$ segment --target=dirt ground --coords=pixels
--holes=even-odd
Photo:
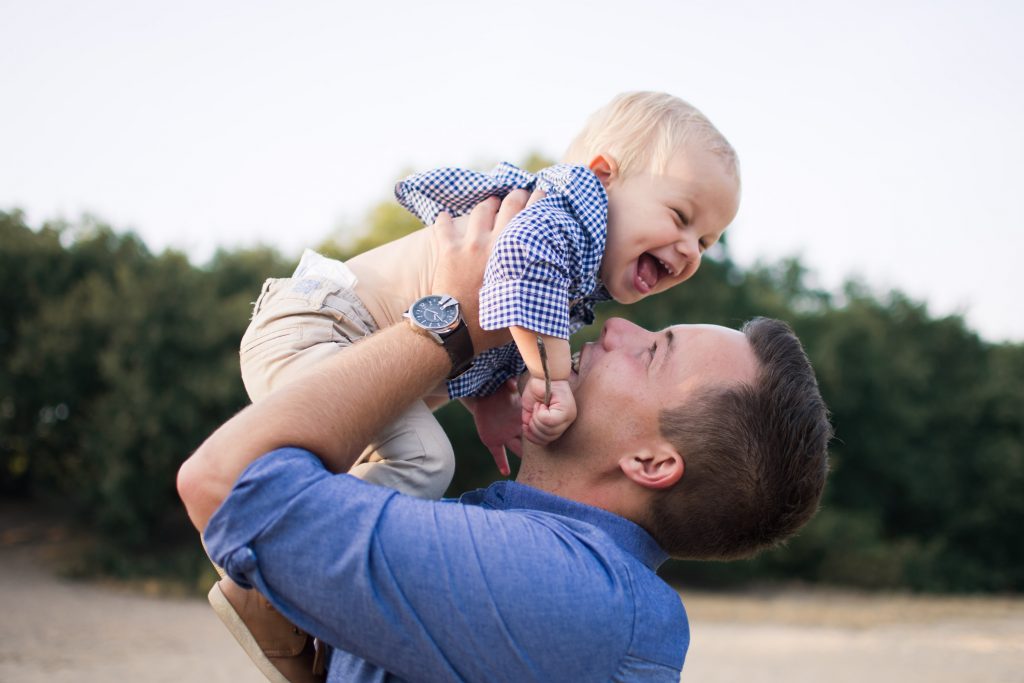
[[[704,683],[743,681],[747,683],[787,682],[872,683],[906,682],[939,683],[1011,683],[1024,681],[1024,598],[945,598],[868,594],[831,591],[789,591],[759,595],[683,595],[691,619],[691,644],[682,680]]]
[[[682,592],[691,620],[692,642],[682,680],[687,682],[802,683],[890,682],[1024,683],[1024,598],[926,598],[897,595],[869,595],[844,592],[787,590],[757,594],[727,595]],[[0,683],[95,683],[111,681],[242,683],[264,681],[203,600],[161,597],[137,590],[63,580],[53,571],[53,558],[63,540],[36,526],[13,523],[9,517],[0,523]]]

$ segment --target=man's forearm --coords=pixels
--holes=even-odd
[[[239,413],[210,436],[183,466],[179,474],[179,486],[190,517],[197,528],[202,531],[241,473],[250,463],[269,451],[286,446],[304,448],[318,455],[329,469],[336,472],[347,471],[376,433],[442,380],[450,370],[451,364],[448,356],[440,346],[404,325],[394,325],[356,344],[344,353],[335,355],[303,379],[283,387]]]

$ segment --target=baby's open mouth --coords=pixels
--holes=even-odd
[[[662,277],[673,275],[672,269],[660,259],[646,252],[637,259],[637,264],[634,279],[634,285],[637,290],[643,294],[649,293],[657,284]]]

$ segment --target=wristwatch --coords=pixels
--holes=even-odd
[[[452,370],[447,379],[453,379],[464,373],[471,366],[474,356],[472,342],[468,328],[462,317],[458,301],[448,295],[428,295],[415,301],[403,315],[414,330],[428,336],[445,349],[452,361]]]

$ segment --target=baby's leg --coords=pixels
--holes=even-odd
[[[342,352],[355,341],[376,331],[375,322],[352,291],[327,279],[289,279],[267,280],[254,308],[252,321],[241,343],[240,358],[243,381],[251,399],[255,401],[279,386],[299,379],[327,357]],[[390,487],[417,497],[440,498],[454,475],[454,454],[448,438],[425,404],[419,400],[396,420],[387,426],[366,449],[349,473],[373,483]]]
[[[240,344],[240,363],[243,382],[251,400],[255,401],[278,387],[295,380],[326,358],[340,352],[358,339],[368,335],[376,330],[375,322],[352,292],[330,280],[321,278],[267,279],[255,304],[251,322]]]
[[[455,464],[454,453],[451,444],[439,423],[423,401],[417,401],[406,412],[380,432],[359,458],[349,473],[371,483],[392,488],[413,496],[430,499],[441,498],[453,478]]]

